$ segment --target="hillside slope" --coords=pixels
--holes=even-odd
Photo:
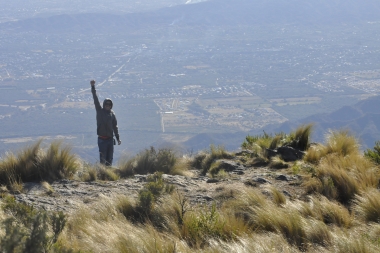
[[[380,113],[378,109],[380,105],[380,96],[375,96],[359,102],[352,106],[345,106],[331,113],[313,115],[301,120],[292,122],[284,122],[281,126],[267,128],[271,132],[288,132],[302,124],[313,123],[315,124],[315,129],[313,137],[313,140],[317,142],[323,142],[324,136],[328,133],[329,129],[333,130],[344,129],[348,130],[355,134],[360,141],[363,149],[372,148],[376,141],[380,140]]]

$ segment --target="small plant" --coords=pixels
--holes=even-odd
[[[185,214],[192,210],[188,199],[185,197],[177,190],[177,202],[176,200],[177,205],[175,209],[178,219],[178,223],[179,225],[183,225],[183,222]]]
[[[155,200],[154,194],[147,189],[141,189],[143,190],[139,191],[138,200],[138,207],[141,212],[143,212],[144,216],[144,217],[148,217],[151,213],[153,209]]]
[[[287,168],[290,166],[279,157],[277,155],[276,157],[272,157],[270,161],[269,167],[273,169],[282,169]]]
[[[373,149],[368,149],[365,151],[364,152],[364,156],[368,158],[377,164],[380,164],[380,141],[376,141]]]
[[[221,219],[219,214],[214,203],[210,209],[211,210],[203,210],[198,213],[194,213],[186,218],[183,225],[182,230],[182,235],[189,244],[195,247],[199,247],[200,248],[204,246],[208,239],[214,238],[217,239],[223,239],[224,233],[223,234],[224,227],[224,223]]]
[[[128,219],[139,222],[144,222],[152,219],[154,209],[157,202],[164,193],[172,193],[174,190],[174,186],[165,183],[162,177],[163,174],[160,172],[155,172],[157,173],[147,176],[147,182],[139,192],[138,195],[137,203],[133,204],[127,200],[120,200],[118,206],[119,211]]]
[[[286,204],[286,199],[285,195],[276,189],[277,188],[272,187],[270,188],[272,195],[273,201],[276,205],[280,206]]]
[[[13,197],[7,197],[3,206],[4,211],[11,216],[3,221],[3,225],[5,228],[5,235],[0,238],[0,243],[4,252],[50,252],[49,250],[54,246],[66,223],[66,217],[62,212],[54,213],[50,213],[43,211],[38,211],[30,206],[16,202]]]
[[[254,151],[260,151],[266,148],[269,148],[272,141],[274,137],[272,135],[268,134],[264,131],[265,132],[261,135],[252,136],[248,135],[244,141],[241,146],[244,149],[246,149]]]

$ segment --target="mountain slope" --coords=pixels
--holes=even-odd
[[[348,130],[354,134],[359,138],[363,148],[372,148],[377,140],[380,140],[380,112],[378,109],[380,106],[380,96],[375,96],[359,102],[352,106],[346,106],[328,114],[321,114],[313,115],[301,120],[294,122],[285,122],[279,127],[270,128],[270,132],[289,132],[302,124],[313,123],[315,124],[315,130],[313,136],[313,141],[322,142],[326,133],[328,133],[329,129],[333,130],[344,129]]]

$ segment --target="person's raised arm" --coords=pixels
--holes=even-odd
[[[93,97],[95,108],[97,111],[102,109],[102,108],[99,101],[98,97],[96,93],[95,84],[95,80],[91,80],[90,82],[91,86],[91,90]]]

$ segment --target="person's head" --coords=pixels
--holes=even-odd
[[[112,109],[113,105],[113,103],[111,99],[107,98],[103,101],[103,107],[104,109],[109,111],[110,110]]]

